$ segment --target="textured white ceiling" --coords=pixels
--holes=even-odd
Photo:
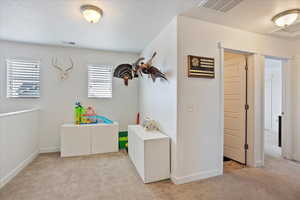
[[[258,33],[269,34],[279,29],[269,20],[276,14],[284,10],[300,7],[300,0],[244,0],[233,9],[225,13],[205,8],[197,8],[199,0],[0,0],[0,39],[43,44],[64,45],[63,41],[68,41],[76,42],[76,46],[80,47],[118,51],[139,52],[150,42],[173,17],[179,14],[197,18],[206,21]],[[92,4],[101,7],[104,11],[104,18],[97,24],[90,24],[84,20],[79,9],[82,4]],[[298,34],[289,34],[284,31],[283,37],[290,38],[299,38]]]
[[[7,40],[28,42],[44,44],[62,45],[62,41],[71,41],[76,42],[76,46],[81,47],[110,50],[119,51],[140,52],[159,32],[176,15],[196,5],[197,0],[0,0],[0,39]],[[92,4],[101,7],[104,11],[104,18],[97,24],[90,24],[83,19],[79,9],[82,4]]]
[[[278,13],[286,10],[296,8],[300,8],[300,0],[244,0],[231,10],[225,13],[201,7],[196,7],[189,10],[183,13],[183,15],[192,17],[200,19],[206,21],[244,30],[264,34],[270,34],[279,29],[271,22],[271,18]],[[281,36],[286,38],[293,39],[297,38],[299,36],[296,34],[281,34]]]

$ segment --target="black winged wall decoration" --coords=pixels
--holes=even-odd
[[[140,76],[138,75],[143,76],[143,73],[147,75],[155,82],[157,78],[164,79],[162,80],[167,80],[166,75],[163,73],[157,68],[153,66],[152,65],[153,60],[157,54],[156,51],[148,62],[145,63],[141,61],[143,61],[146,59],[142,57],[138,59],[135,63],[131,64],[122,64],[118,66],[117,67],[114,72],[113,76],[117,78],[121,78],[123,79],[126,86],[128,86],[128,81],[134,79],[132,78],[137,78]]]

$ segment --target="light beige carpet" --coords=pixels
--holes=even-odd
[[[118,153],[85,157],[61,159],[57,153],[52,154],[42,154],[6,186],[0,190],[0,199],[3,200],[253,200],[300,200],[300,167],[298,164],[280,159],[267,158],[265,168],[258,169],[252,168],[245,168],[233,171],[222,176],[187,184],[179,185],[175,185],[168,181],[150,184],[143,184],[125,153]]]

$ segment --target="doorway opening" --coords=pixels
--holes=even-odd
[[[249,110],[248,95],[248,82],[249,76],[248,72],[249,64],[249,54],[245,53],[228,50],[224,50],[224,89],[223,93],[224,103],[224,153],[224,173],[229,172],[234,170],[241,169],[247,166],[249,145],[248,142],[248,114]]]
[[[283,70],[283,60],[269,57],[265,57],[265,65],[264,82],[265,87],[264,90],[265,96],[264,125],[264,150],[265,158],[272,157],[277,157],[275,158],[281,157],[282,153],[282,122],[283,86],[283,78],[282,74]]]

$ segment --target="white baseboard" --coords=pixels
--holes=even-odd
[[[300,158],[299,158],[298,154],[293,154],[292,159],[294,161],[300,162]]]
[[[261,159],[260,161],[256,161],[255,164],[255,166],[254,167],[260,168],[258,167],[263,167],[263,161]]]
[[[60,147],[56,146],[58,147],[52,147],[44,148],[40,148],[40,151],[38,152],[43,153],[49,153],[60,152]]]
[[[206,179],[211,177],[218,176],[223,174],[222,169],[217,169],[215,170],[207,171],[194,174],[187,176],[178,177],[172,176],[171,179],[173,183],[178,184],[182,184],[196,181]]]
[[[15,176],[29,164],[39,155],[39,150],[37,150],[34,152],[27,158],[23,161],[15,168],[8,174],[1,179],[0,182],[0,188],[1,188],[14,178]]]

